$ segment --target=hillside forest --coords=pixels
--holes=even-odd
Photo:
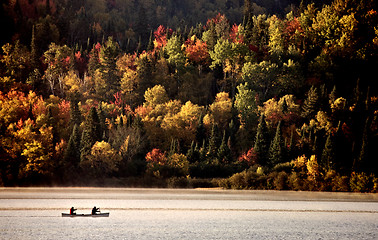
[[[21,186],[52,185],[67,186],[100,185],[164,187],[218,187],[238,189],[257,189],[378,192],[378,23],[377,2],[372,0],[299,1],[227,0],[164,0],[7,0],[0,6],[0,22],[7,27],[0,37],[0,186]]]

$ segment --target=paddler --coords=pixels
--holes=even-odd
[[[70,215],[76,215],[76,211],[76,210],[78,210],[73,207],[71,207],[70,211]]]
[[[95,208],[97,207],[95,205],[92,210],[92,215],[96,215],[97,213],[98,211],[99,213],[99,208]]]

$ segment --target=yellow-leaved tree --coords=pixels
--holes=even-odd
[[[210,125],[214,123],[218,125],[221,129],[225,129],[226,127],[229,123],[232,116],[232,101],[228,93],[224,92],[221,92],[216,95],[216,99],[215,100],[209,107],[210,113],[204,116],[204,123],[210,126]]]
[[[81,162],[81,166],[85,172],[87,171],[97,177],[101,177],[103,176],[110,175],[118,170],[118,165],[121,160],[121,158],[117,152],[112,148],[110,144],[104,141],[100,141],[102,142],[97,142],[92,146],[91,153],[85,160]]]

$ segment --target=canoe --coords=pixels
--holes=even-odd
[[[62,213],[62,217],[109,217],[109,214],[111,213],[104,213],[92,214],[94,215],[90,214],[76,214],[72,215],[68,213]]]

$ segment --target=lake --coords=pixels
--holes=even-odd
[[[99,188],[0,188],[0,239],[161,239],[325,239],[378,239],[378,194],[275,191],[243,191],[212,189],[167,189]],[[100,207],[102,212],[110,212],[110,218],[62,218],[60,213],[69,211],[72,206],[78,209],[76,213],[89,213],[93,206]]]

